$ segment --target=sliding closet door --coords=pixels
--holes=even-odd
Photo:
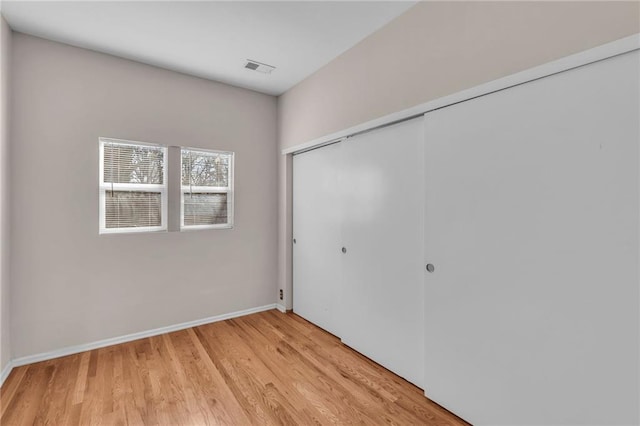
[[[339,337],[341,316],[339,311],[341,272],[341,205],[340,186],[341,164],[341,144],[339,143],[293,156],[293,165],[293,310],[297,314]]]
[[[639,403],[639,289],[638,263],[640,96],[640,54],[636,51],[429,113],[425,116],[426,200],[425,259],[434,265],[433,273],[426,273],[425,395],[474,424],[638,424]]]
[[[415,384],[422,387],[424,358],[423,233],[423,117],[377,130],[348,139],[343,144],[343,158],[342,187],[344,191],[343,208],[343,238],[345,249],[343,267],[343,297],[344,319],[340,336],[343,342]]]

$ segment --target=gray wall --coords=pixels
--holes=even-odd
[[[460,2],[430,2],[421,2],[350,49],[278,98],[278,119],[279,149],[288,148],[343,129],[496,79],[633,34],[640,32],[640,2],[507,2],[464,1]],[[279,176],[279,253],[278,286],[284,289],[287,308],[292,308],[291,253],[291,173],[290,160],[281,155],[278,162]]]
[[[0,16],[0,372],[6,367],[11,358],[10,335],[10,312],[9,257],[10,252],[9,195],[9,112],[10,87],[9,80],[12,32],[2,16]]]
[[[543,2],[504,1],[500,2],[465,1],[459,2],[420,2],[391,22],[279,97],[279,138],[282,149],[450,94],[636,33],[640,32],[640,2]]]
[[[13,354],[16,358],[74,345],[230,312],[275,303],[277,263],[276,98],[261,94],[17,33],[13,36],[12,165],[12,308]],[[98,235],[98,140],[100,136],[232,151],[236,152],[235,189],[235,229],[124,235]]]

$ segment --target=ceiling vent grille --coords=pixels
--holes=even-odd
[[[266,64],[262,63],[252,60],[247,60],[244,67],[248,69],[267,74],[270,74],[275,68],[276,67]]]

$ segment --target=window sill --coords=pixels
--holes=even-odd
[[[206,230],[218,230],[233,229],[235,225],[231,224],[225,224],[223,225],[206,225],[182,226],[180,228],[180,232],[188,232]]]

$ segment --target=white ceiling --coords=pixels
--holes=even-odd
[[[344,1],[322,2],[301,1],[277,2],[264,1],[254,2],[211,2],[163,1],[117,2],[2,1],[2,13],[11,27],[17,31],[146,63],[169,69],[274,95],[281,94],[411,7],[415,2]],[[273,74],[263,74],[243,68],[247,58],[277,67]]]

